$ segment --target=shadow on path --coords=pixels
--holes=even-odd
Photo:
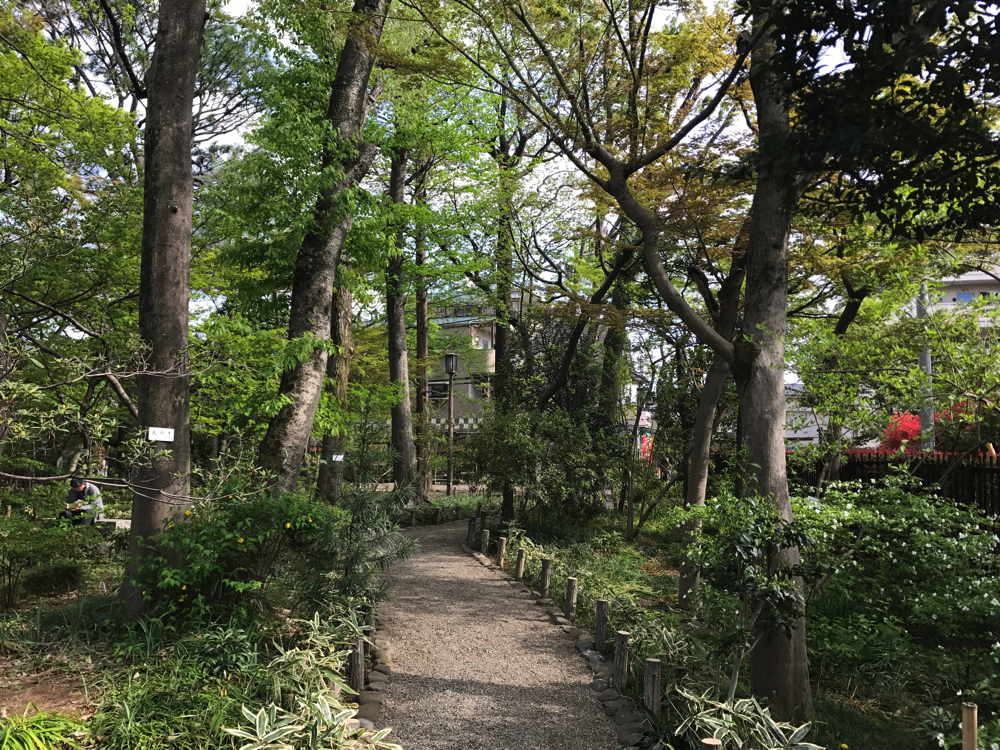
[[[389,740],[402,744],[406,750],[609,750],[617,747],[615,730],[589,686],[590,672],[568,639],[527,595],[468,557],[459,547],[466,534],[465,522],[406,530],[420,542],[420,550],[411,560],[397,565],[389,572],[395,593],[388,610],[393,656],[392,675],[386,692],[387,704],[379,725],[393,727]]]

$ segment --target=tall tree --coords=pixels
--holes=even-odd
[[[389,260],[386,272],[386,310],[390,380],[398,389],[399,400],[391,407],[391,443],[393,450],[393,482],[397,487],[411,484],[417,479],[417,462],[411,409],[406,318],[407,287],[404,271],[406,258],[405,249],[406,227],[401,215],[396,215],[395,252]],[[393,150],[390,168],[389,199],[398,209],[406,203],[405,191],[409,150],[401,146]]]
[[[259,451],[259,464],[277,475],[274,492],[293,490],[303,462],[324,382],[330,337],[334,282],[345,239],[353,220],[347,200],[348,194],[367,173],[377,154],[377,147],[361,140],[361,131],[379,90],[378,86],[369,93],[369,81],[390,0],[356,0],[330,92],[327,117],[332,133],[322,155],[322,171],[333,176],[332,184],[322,189],[313,211],[313,225],[304,237],[296,258],[293,276],[288,339],[302,341],[306,348],[299,362],[285,372],[281,378],[280,392],[287,402],[270,422]]]
[[[336,353],[328,357],[326,376],[333,391],[332,396],[337,403],[342,414],[347,410],[349,372],[354,352],[353,329],[353,293],[342,273],[338,277],[331,322],[331,341],[336,348]],[[322,460],[317,479],[317,496],[336,505],[341,498],[344,474],[347,433],[346,425],[341,424],[332,432],[323,435],[321,455]]]
[[[192,145],[192,107],[206,13],[205,0],[163,0],[159,10],[157,35],[150,73],[144,151],[143,233],[139,295],[139,334],[147,350],[145,369],[138,378],[138,419],[140,427],[173,428],[173,442],[156,444],[162,450],[134,477],[133,514],[129,543],[130,559],[121,594],[129,612],[137,613],[143,603],[131,582],[131,574],[146,549],[145,545],[162,530],[164,522],[188,502],[190,483],[190,451],[188,345],[191,239],[193,206]]]

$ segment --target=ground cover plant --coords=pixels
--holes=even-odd
[[[829,747],[918,749],[940,747],[955,741],[962,700],[979,704],[984,739],[991,737],[990,723],[1000,710],[995,689],[998,658],[996,609],[1000,604],[1000,571],[994,522],[974,509],[956,506],[906,476],[871,481],[832,484],[822,498],[796,498],[796,521],[781,534],[795,533],[805,552],[801,571],[806,583],[811,677],[819,700],[806,741]],[[578,622],[591,629],[597,599],[610,601],[611,629],[631,632],[630,684],[636,699],[641,701],[642,661],[649,657],[662,659],[665,715],[649,739],[681,748],[685,739],[674,735],[696,716],[706,716],[700,729],[711,731],[709,707],[725,705],[729,688],[737,702],[750,698],[749,685],[740,671],[732,683],[734,661],[743,661],[753,628],[748,618],[757,584],[764,583],[772,596],[782,591],[746,565],[747,553],[729,549],[735,540],[764,547],[775,528],[765,508],[748,500],[724,496],[712,499],[699,515],[703,526],[693,560],[703,572],[699,607],[683,608],[677,602],[678,569],[684,559],[681,529],[689,514],[676,506],[659,511],[634,544],[625,541],[623,515],[611,509],[582,526],[498,527],[494,533],[509,534],[508,557],[519,547],[527,549],[526,579],[537,584],[542,556],[553,559],[551,596],[558,604],[564,595],[561,583],[569,575],[579,578]],[[727,729],[755,748],[751,730]]]

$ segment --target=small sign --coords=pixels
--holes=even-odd
[[[344,460],[344,455],[342,454],[336,454],[331,456],[330,460],[334,462],[343,462]]]
[[[171,428],[150,427],[148,433],[148,438],[150,441],[173,442],[175,430]]]

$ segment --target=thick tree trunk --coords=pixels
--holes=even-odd
[[[397,231],[396,243],[397,253],[389,262],[386,274],[386,311],[388,335],[389,382],[398,385],[400,399],[391,409],[391,444],[394,452],[393,461],[393,482],[396,487],[411,484],[417,479],[417,466],[411,410],[406,329],[406,284],[403,272],[405,262],[404,249],[404,230],[402,226]],[[405,183],[408,155],[404,149],[393,154],[390,174],[389,197],[396,204],[405,203]]]
[[[128,560],[120,595],[130,617],[139,613],[143,602],[131,582],[150,541],[162,531],[165,523],[188,503],[190,480],[190,452],[188,342],[193,184],[191,165],[193,97],[206,15],[205,0],[163,0],[160,6],[154,54],[148,76],[149,86],[145,133],[143,225],[139,293],[139,333],[147,352],[144,371],[138,378],[138,420],[140,428],[158,427],[174,429],[173,441],[156,443],[156,447],[170,453],[136,472]]]
[[[346,283],[340,282],[335,294],[331,327],[331,342],[338,347],[338,355],[328,358],[326,375],[333,385],[333,396],[342,410],[346,411],[350,367],[354,352],[352,325],[353,307],[353,295]],[[332,504],[337,504],[341,498],[344,473],[344,457],[347,445],[347,427],[342,427],[338,432],[324,435],[321,454],[323,461],[320,467],[317,482],[317,497]]]
[[[734,371],[740,398],[740,418],[747,463],[747,489],[770,499],[786,523],[793,519],[786,476],[784,430],[785,420],[784,351],[787,311],[788,242],[798,195],[793,161],[787,157],[785,145],[789,130],[789,116],[781,83],[767,63],[773,47],[767,41],[754,50],[750,78],[758,115],[761,154],[751,218],[743,339],[736,346]],[[772,713],[780,720],[800,718],[811,712],[812,704],[807,662],[805,616],[795,622],[790,638],[782,631],[762,633],[762,639],[751,655],[751,683],[755,694],[771,699]],[[797,547],[783,552],[771,561],[772,568],[797,566],[801,560]],[[803,585],[800,578],[796,582],[804,611]]]
[[[377,153],[377,147],[360,141],[361,129],[378,91],[368,94],[368,83],[390,0],[356,0],[351,23],[331,89],[327,118],[335,130],[334,140],[323,153],[322,164],[324,170],[338,163],[342,168],[342,177],[338,183],[322,191],[314,210],[314,228],[304,238],[294,267],[288,339],[312,338],[316,347],[307,359],[283,374],[279,392],[290,400],[271,421],[260,447],[259,464],[277,474],[272,492],[279,493],[294,489],[307,447],[323,386],[328,353],[323,345],[330,337],[334,279],[346,236],[353,221],[341,196],[356,185],[367,173]]]

